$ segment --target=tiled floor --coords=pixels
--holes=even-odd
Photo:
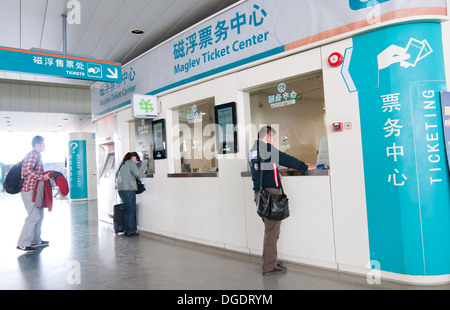
[[[273,290],[328,289],[351,290],[430,289],[449,289],[450,285],[435,287],[428,286],[422,287],[382,281],[381,284],[369,285],[364,277],[292,264],[286,264],[288,272],[283,275],[265,277],[261,275],[259,258],[192,244],[142,233],[139,237],[130,238],[113,234],[112,225],[97,221],[97,201],[71,204],[66,200],[55,200],[52,213],[46,210],[42,238],[50,241],[50,246],[32,254],[26,254],[16,249],[16,243],[26,215],[20,195],[11,196],[0,192],[0,223],[3,233],[0,238],[2,249],[0,257],[0,289],[37,289],[76,290],[80,289],[95,290],[131,289],[166,290]]]

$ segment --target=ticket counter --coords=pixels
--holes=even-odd
[[[157,98],[164,108],[159,118],[166,120],[168,159],[154,160],[154,174],[152,180],[145,179],[147,191],[138,197],[138,224],[140,229],[175,238],[257,255],[262,253],[263,224],[255,211],[253,186],[246,155],[254,142],[259,128],[267,124],[276,126],[278,134],[277,148],[308,163],[322,164],[325,169],[302,172],[282,167],[283,185],[291,203],[291,217],[283,225],[283,237],[279,244],[281,258],[298,262],[311,263],[330,268],[336,268],[330,183],[328,150],[323,77],[321,68],[320,49],[295,56],[291,63],[276,61],[267,66],[269,73],[261,66],[173,92]],[[237,123],[235,127],[237,151],[224,154],[217,150],[217,129],[214,108],[230,102],[235,102]],[[310,64],[293,68],[292,64],[297,62]],[[257,75],[261,80],[248,77]]]
[[[450,33],[446,1],[354,1],[335,10],[334,0],[289,2],[292,8],[267,0],[248,0],[206,21],[124,66],[123,71],[133,77],[114,87],[97,84],[92,87],[94,118],[99,118],[105,113],[115,113],[116,159],[133,150],[150,155],[152,142],[141,142],[140,131],[153,122],[164,120],[167,157],[144,164],[146,192],[138,196],[138,229],[151,233],[253,255],[262,254],[263,223],[256,213],[252,180],[249,171],[247,156],[261,126],[272,125],[278,133],[275,147],[305,162],[321,165],[321,170],[300,172],[280,167],[284,189],[290,200],[291,216],[283,222],[278,247],[279,259],[360,274],[365,277],[372,272],[385,278],[414,283],[450,283],[450,212],[449,171],[445,156],[439,94],[448,88]],[[132,119],[130,102],[116,102],[114,107],[99,107],[95,103],[105,101],[103,97],[134,86],[136,92],[157,96],[159,114],[153,121]],[[291,21],[310,20],[310,15],[299,18],[299,14],[320,15],[325,11],[331,14],[329,20],[339,24],[320,23],[317,30],[305,21],[304,27],[288,26]],[[216,40],[197,45],[185,45],[209,29]],[[234,117],[217,118],[216,109],[229,104],[236,109]],[[234,126],[231,134],[220,132],[217,128],[231,121]],[[224,35],[226,25],[235,26],[228,28],[228,37]]]

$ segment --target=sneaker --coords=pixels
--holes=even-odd
[[[20,250],[27,252],[32,252],[36,250],[37,249],[30,246],[23,247],[17,246],[17,249]]]
[[[283,267],[279,265],[277,265],[272,271],[268,272],[263,272],[264,277],[265,276],[277,274],[283,274],[287,272],[287,268],[285,267]]]
[[[39,243],[35,244],[31,244],[31,247],[44,247],[49,246],[49,241],[42,241]]]

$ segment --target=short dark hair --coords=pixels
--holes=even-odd
[[[34,148],[36,144],[40,144],[44,143],[44,139],[43,137],[38,135],[39,136],[36,136],[33,138],[31,143],[33,148]]]
[[[274,129],[270,126],[265,126],[261,128],[258,133],[258,139],[262,139],[266,137],[268,135],[276,134],[276,130]]]

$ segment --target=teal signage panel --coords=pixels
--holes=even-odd
[[[0,183],[3,184],[4,180],[4,163],[0,163]]]
[[[69,143],[69,162],[68,160],[69,179],[70,199],[88,199],[87,169],[86,148],[86,140],[70,140]]]
[[[441,111],[440,92],[446,89],[441,27],[440,23],[417,23],[386,28],[353,38],[353,46],[346,51],[341,73],[350,92],[358,92],[360,112],[370,251],[371,260],[378,261],[381,270],[410,275],[441,275],[450,273],[450,179],[447,165]]]
[[[0,46],[0,70],[27,73],[47,75],[69,78],[121,83],[122,79],[121,64],[119,63],[97,60],[74,56],[53,53],[34,51],[5,47]]]

